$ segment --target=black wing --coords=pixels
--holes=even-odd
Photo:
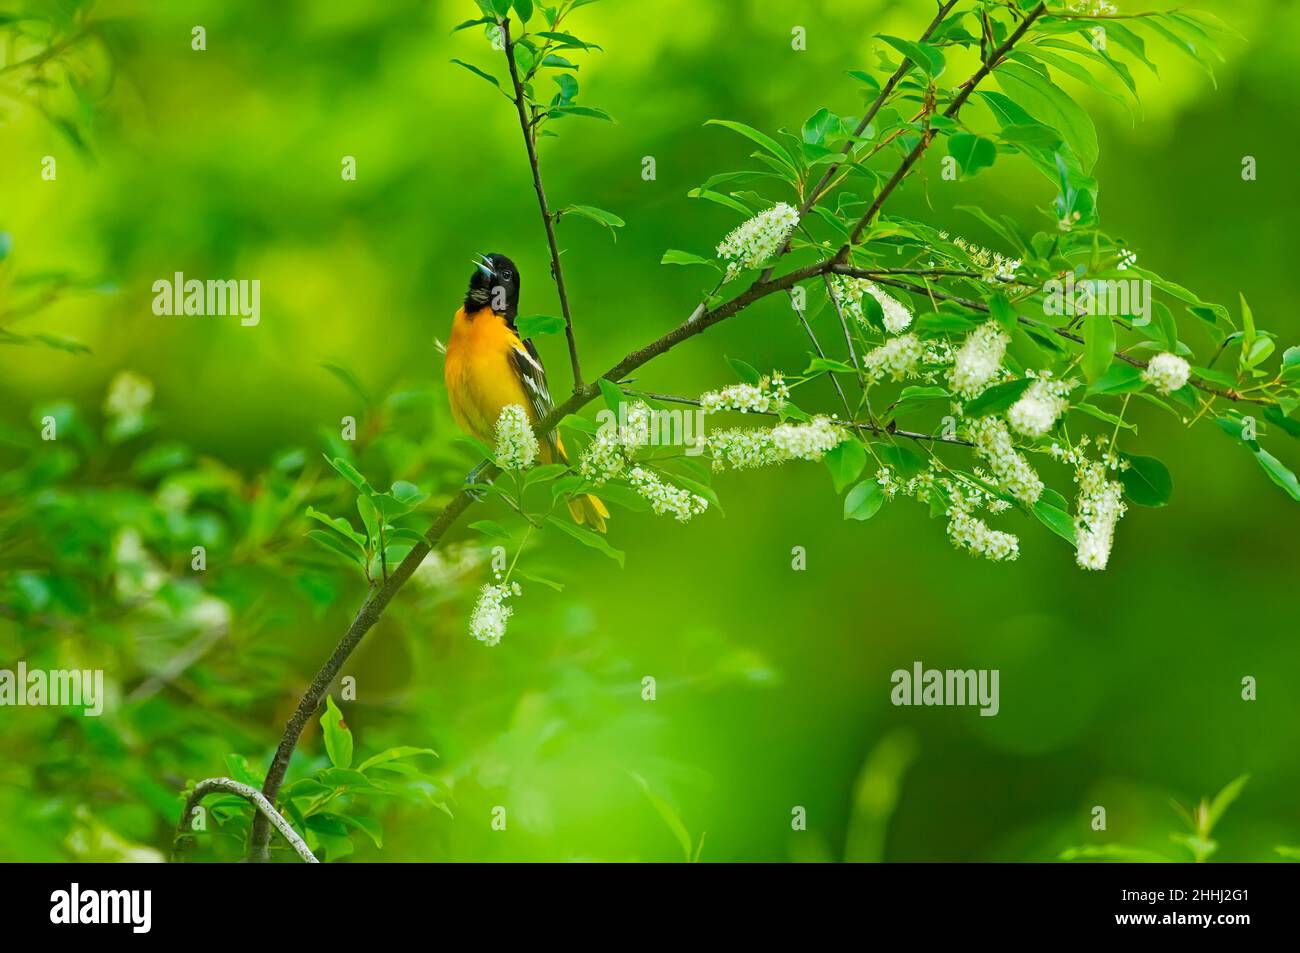
[[[530,340],[524,340],[521,347],[512,348],[510,352],[511,362],[523,385],[523,389],[528,397],[534,422],[540,421],[555,408],[549,392],[545,371],[538,353]],[[552,430],[544,438],[551,453],[551,460],[557,462],[560,458],[555,434]]]

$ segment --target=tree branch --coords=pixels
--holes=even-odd
[[[971,309],[987,313],[991,310],[982,302],[915,285],[910,283],[883,276],[881,272],[835,264],[830,269],[831,273],[871,279],[877,283],[952,302]],[[1249,396],[1232,389],[1221,389],[1193,377],[1189,381],[1193,387],[1207,393],[1237,402],[1246,402],[1269,406],[1277,402],[1266,397]],[[1022,324],[1051,332],[1059,337],[1081,345],[1086,343],[1085,338],[1069,331],[1038,320],[1017,315],[1017,320]],[[1146,369],[1149,363],[1117,351],[1114,358],[1139,369]]]
[[[937,133],[933,127],[928,126],[919,141],[886,184],[877,194],[871,205],[856,224],[848,240],[836,256],[838,263],[847,263],[851,246],[857,243],[862,233],[875,217],[889,196],[903,180],[926,150]],[[944,112],[945,117],[951,119],[955,117],[976,87],[1027,32],[1030,26],[1046,12],[1046,5],[1041,1],[1027,14],[1025,18],[998,48],[993,51],[974,74],[963,84],[961,89]]]
[[[229,778],[219,777],[206,779],[197,783],[185,803],[174,840],[172,856],[173,863],[178,860],[185,841],[194,832],[188,826],[192,820],[193,812],[206,795],[216,792],[230,793],[248,800],[258,810],[257,818],[266,818],[285,839],[305,863],[320,863],[305,842],[282,815],[277,812],[266,797],[257,789]]]
[[[514,102],[527,152],[534,186],[546,234],[551,260],[551,273],[556,285],[565,328],[575,392],[584,387],[570,309],[554,226],[557,215],[550,210],[542,181],[534,134],[525,110],[525,94],[514,57],[514,42],[510,37],[510,21],[507,16],[501,22],[503,40],[514,92]]]

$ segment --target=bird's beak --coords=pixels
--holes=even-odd
[[[483,254],[479,254],[474,258],[470,260],[480,271],[484,276],[490,279],[495,278],[495,273],[489,260]]]

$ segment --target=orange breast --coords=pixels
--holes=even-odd
[[[502,318],[486,308],[467,315],[462,307],[455,315],[446,354],[445,380],[452,412],[461,427],[476,438],[492,444],[495,424],[503,407],[512,403],[522,405],[532,418],[530,403],[511,363],[510,351],[521,346],[519,339]]]

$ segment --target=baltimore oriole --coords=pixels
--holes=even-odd
[[[495,425],[503,408],[513,403],[523,407],[534,425],[554,408],[541,359],[531,341],[520,340],[515,326],[520,290],[520,277],[516,265],[502,254],[478,255],[462,307],[456,312],[446,350],[445,381],[452,413],[463,430],[490,445],[494,442]],[[568,506],[575,521],[603,533],[609,512],[598,498],[588,493],[570,500]],[[567,455],[558,433],[550,431],[541,442],[539,455],[542,462],[567,462]]]

